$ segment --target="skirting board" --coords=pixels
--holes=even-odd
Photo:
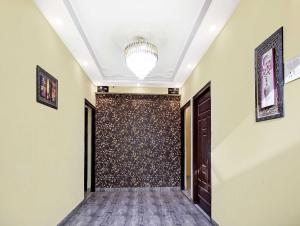
[[[219,226],[219,224],[212,219],[211,220],[211,221],[213,225],[214,226]]]
[[[196,208],[211,222],[213,226],[219,226],[219,224],[210,217],[196,204],[195,203]]]
[[[180,187],[140,187],[132,188],[129,187],[125,188],[96,188],[96,191],[99,192],[146,192],[151,191],[149,192],[160,191],[181,191]]]
[[[85,200],[85,197],[70,213],[64,218],[63,219],[59,224],[56,225],[58,226],[63,226],[70,217],[71,216],[80,208]]]
[[[183,190],[182,189],[182,193],[192,202],[193,202],[191,195],[187,192]]]

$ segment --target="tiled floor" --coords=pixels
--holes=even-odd
[[[184,194],[179,191],[155,191],[151,192],[101,192],[91,193],[81,206],[68,219],[63,225],[68,226],[150,226],[212,226],[209,222],[197,208],[186,198]]]

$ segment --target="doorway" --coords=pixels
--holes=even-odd
[[[84,191],[87,192],[89,191],[94,192],[95,190],[95,107],[87,100],[85,100],[84,127]]]
[[[190,102],[186,103],[181,109],[182,131],[182,183],[181,188],[185,194],[188,198],[192,199],[191,193],[192,195],[191,187],[192,189],[191,174],[192,171],[191,166],[191,109]]]
[[[193,99],[193,199],[195,203],[199,205],[202,210],[211,218],[211,93],[210,82],[199,92],[198,92]]]

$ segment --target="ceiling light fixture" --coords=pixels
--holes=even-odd
[[[157,47],[153,44],[144,40],[143,38],[138,38],[137,40],[133,42],[126,46],[125,51],[125,55],[126,63],[129,69],[140,79],[144,79],[153,69],[156,65],[158,60],[158,52]]]

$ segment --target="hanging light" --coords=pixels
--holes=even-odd
[[[138,40],[133,42],[126,46],[125,51],[125,55],[126,63],[129,69],[140,79],[144,79],[153,69],[156,65],[158,60],[158,52],[157,47],[153,44],[149,42],[146,42],[143,38],[139,38]]]

